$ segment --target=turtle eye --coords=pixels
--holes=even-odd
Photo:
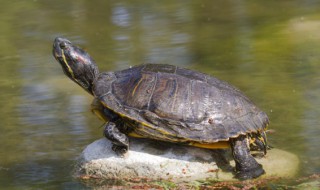
[[[67,45],[66,42],[61,42],[59,45],[61,49],[65,49]]]

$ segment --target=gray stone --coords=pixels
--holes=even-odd
[[[76,177],[83,178],[113,179],[122,180],[142,179],[155,180],[163,179],[164,180],[173,180],[176,182],[183,181],[204,180],[209,178],[213,180],[234,180],[232,172],[234,164],[230,151],[217,151],[173,144],[169,143],[154,141],[143,139],[130,139],[130,149],[127,156],[123,158],[118,157],[111,149],[111,142],[105,139],[100,139],[87,146],[81,155],[76,170]],[[280,177],[292,177],[297,173],[299,162],[297,156],[279,149],[273,149],[268,151],[267,155],[261,158],[257,158],[257,161],[262,164],[266,172],[263,177],[269,177],[273,176]],[[230,165],[225,163],[226,159],[230,161]]]

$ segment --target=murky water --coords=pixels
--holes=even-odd
[[[71,177],[74,161],[86,145],[102,137],[101,122],[89,112],[91,98],[86,92],[66,78],[51,54],[52,41],[57,36],[64,36],[83,47],[94,57],[102,71],[122,69],[145,62],[165,63],[193,69],[208,73],[233,84],[241,89],[262,109],[269,115],[274,133],[269,135],[269,141],[274,146],[297,154],[301,160],[300,176],[305,176],[320,172],[320,76],[320,33],[320,3],[316,1],[249,1],[212,1],[208,0],[188,1],[62,1],[37,0],[33,1],[10,1],[1,3],[0,12],[0,145],[0,189],[79,189],[87,187]]]

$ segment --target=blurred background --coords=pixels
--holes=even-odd
[[[89,110],[92,97],[66,77],[52,55],[52,43],[55,37],[62,36],[83,48],[95,59],[101,71],[121,70],[130,66],[148,62],[171,64],[207,73],[230,83],[239,88],[270,116],[270,127],[274,132],[269,135],[269,141],[272,146],[294,153],[300,158],[301,163],[298,177],[311,175],[320,172],[320,88],[320,54],[320,2],[315,0],[295,1],[240,1],[222,0],[216,1],[206,0],[120,1],[110,0],[106,1],[36,0],[21,1],[13,0],[1,2],[0,13],[0,173],[0,189],[85,189],[89,187],[72,178],[72,170],[76,160],[85,146],[102,137],[101,123]]]

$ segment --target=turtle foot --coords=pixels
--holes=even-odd
[[[124,158],[128,157],[128,148],[124,146],[113,145],[112,148],[112,149],[119,157]]]
[[[265,172],[261,165],[259,164],[258,163],[257,167],[245,170],[236,171],[235,177],[240,180],[245,180],[257,178],[262,175],[266,173]]]

